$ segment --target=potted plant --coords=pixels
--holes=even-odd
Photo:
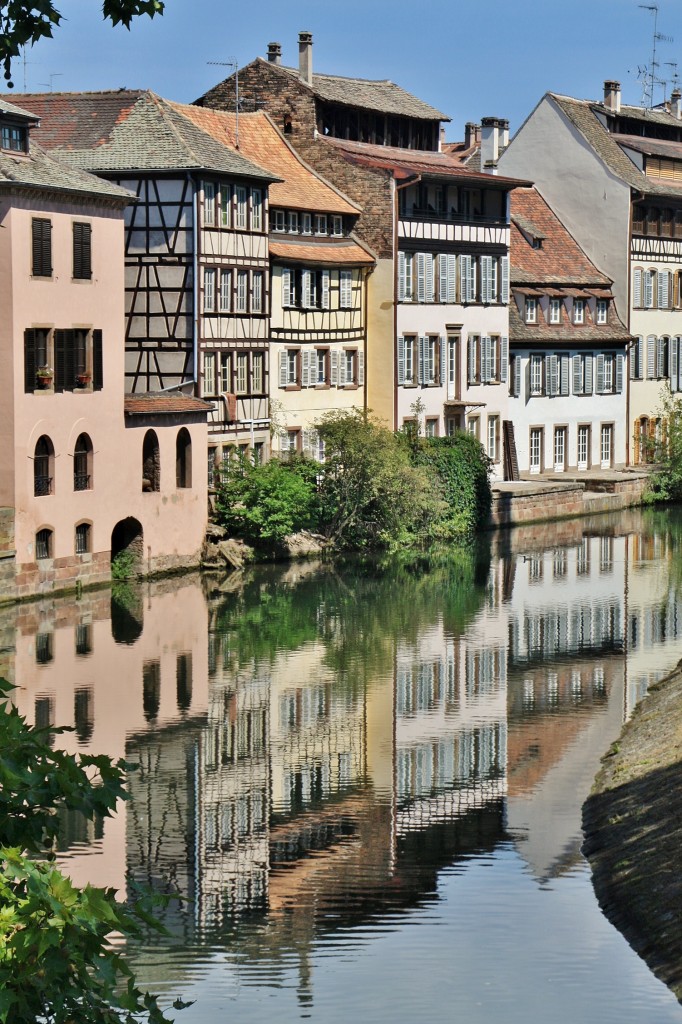
[[[54,378],[54,372],[52,368],[46,365],[40,367],[37,371],[37,375],[38,386],[43,389],[51,389]]]
[[[85,371],[77,374],[77,380],[80,387],[85,387],[89,386],[92,378],[90,373]]]

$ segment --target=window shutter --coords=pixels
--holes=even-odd
[[[469,302],[475,302],[476,298],[476,262],[475,258],[471,257],[469,259],[468,274],[469,278],[468,289]]]
[[[401,335],[397,340],[398,347],[397,366],[397,381],[398,385],[404,385],[405,381],[405,338]]]
[[[620,353],[615,354],[615,387],[616,393],[622,393],[623,389],[623,366],[624,356]]]
[[[321,309],[328,310],[330,307],[329,297],[330,291],[330,274],[329,270],[323,270],[321,273]]]
[[[665,340],[663,337],[659,337],[656,342],[656,377],[660,379],[665,376]]]
[[[52,269],[51,236],[52,224],[50,220],[39,218],[32,218],[32,272],[34,276],[52,276]]]
[[[604,354],[597,354],[596,381],[596,391],[599,395],[604,392]]]
[[[459,257],[460,265],[460,303],[467,303],[469,300],[468,296],[471,256],[467,255],[462,255]]]
[[[501,279],[501,291],[500,296],[501,302],[505,304],[509,302],[509,256],[503,256],[500,261]]]
[[[679,346],[680,338],[677,336],[670,339],[670,356],[669,360],[670,370],[670,385],[671,391],[676,392],[679,390]]]
[[[492,258],[489,256],[483,256],[480,258],[481,272],[481,301],[486,304],[491,303],[492,283]]]
[[[304,428],[302,432],[302,451],[303,455],[310,457],[311,453],[311,431]]]
[[[632,380],[637,379],[638,357],[639,343],[641,339],[638,337],[629,350],[629,379]]]
[[[282,307],[288,307],[293,305],[292,296],[292,270],[288,268],[282,268]]]
[[[642,302],[642,272],[641,268],[635,268],[633,276],[633,304],[634,308],[641,308]]]
[[[331,386],[339,386],[339,352],[333,349],[330,354],[330,382]]]
[[[425,302],[433,303],[435,299],[434,280],[434,257],[430,254],[425,254]]]
[[[549,355],[549,393],[553,396],[557,396],[559,393],[559,361],[556,354]]]
[[[406,278],[406,261],[404,252],[400,251],[398,254],[398,301],[404,301],[406,294],[405,282]]]
[[[477,339],[475,335],[470,335],[468,339],[468,384],[475,384],[477,380],[476,366],[477,346]]]
[[[593,355],[586,355],[584,358],[584,394],[588,395],[593,393]]]
[[[576,395],[582,394],[581,379],[581,356],[577,354],[573,356],[573,394]]]
[[[669,282],[669,276],[668,272],[659,272],[657,276],[658,290],[657,288],[658,309],[668,309]]]
[[[644,280],[645,290],[645,308],[652,308],[654,304],[654,285],[655,271],[646,271]]]
[[[303,350],[301,354],[301,387],[310,387],[310,359],[311,353],[307,350]]]
[[[359,350],[357,354],[358,380],[357,382],[359,386],[363,386],[365,382],[364,365],[364,351]]]
[[[288,360],[286,351],[280,351],[279,356],[279,386],[282,388],[286,387],[288,382]]]
[[[514,357],[513,366],[513,397],[520,397],[521,393],[521,358],[518,354]]]
[[[487,383],[489,379],[489,340],[488,336],[482,336],[480,340],[480,383]]]
[[[426,284],[426,254],[422,253],[416,253],[417,271],[417,298],[418,302],[425,302]]]
[[[647,337],[647,379],[655,379],[656,361],[656,340],[655,336],[651,335]]]
[[[644,379],[645,372],[644,367],[644,338],[640,335],[637,340],[637,379],[642,380]]]
[[[311,308],[312,304],[312,271],[306,269],[301,270],[302,290],[302,306],[307,309]]]
[[[456,280],[457,258],[455,254],[448,254],[447,259],[447,303],[456,303]]]
[[[568,355],[562,354],[560,362],[560,394],[563,396],[568,396],[570,392],[569,389],[570,363],[570,358]]]
[[[341,350],[338,354],[338,383],[339,387],[345,386],[347,382],[346,361],[345,351]]]
[[[27,329],[24,333],[24,375],[25,379],[24,388],[27,393],[33,392],[37,386],[36,374],[38,369],[37,365],[35,329]]]
[[[352,305],[352,271],[340,271],[340,304],[341,308],[350,308]]]
[[[423,385],[426,381],[426,337],[420,336],[418,340],[418,384]]]
[[[508,378],[509,348],[508,338],[503,336],[500,340],[500,354],[499,377],[500,382],[506,383]]]
[[[93,390],[101,390],[103,387],[103,354],[102,333],[101,329],[95,329],[92,333],[92,339],[93,349],[92,356],[93,378]]]
[[[445,336],[440,336],[439,341],[440,367],[439,383],[441,386],[445,386],[447,379],[447,340]]]
[[[442,303],[450,301],[449,298],[448,254],[440,254],[437,256],[438,268],[439,292],[438,300]]]
[[[73,388],[75,375],[73,352],[73,330],[56,329],[54,333],[55,383],[55,390],[60,391]]]

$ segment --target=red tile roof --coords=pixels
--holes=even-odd
[[[349,265],[372,265],[375,261],[374,257],[363,247],[356,242],[325,243],[292,241],[284,242],[273,240],[271,235],[269,250],[271,256],[293,262],[300,262],[322,264]]]
[[[269,191],[270,205],[292,209],[343,214],[357,214],[360,208],[309,167],[292,149],[265,112],[239,114],[239,153],[267,169],[283,181],[272,183]],[[170,103],[173,109],[190,119],[205,132],[217,140],[233,148],[236,144],[235,114],[208,108],[175,103]]]
[[[212,409],[211,404],[198,398],[180,393],[164,392],[145,393],[126,395],[124,399],[124,411],[126,416],[138,416],[180,414],[195,414],[200,413],[207,415]]]

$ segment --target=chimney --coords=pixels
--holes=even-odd
[[[465,125],[465,136],[464,143],[466,150],[480,144],[480,126],[472,122],[467,122]]]
[[[508,144],[508,136],[509,122],[503,119],[491,117],[481,119],[481,170],[496,174],[497,162],[499,157]]]
[[[441,124],[439,131],[439,151],[442,152],[444,144],[446,143],[446,131],[445,126]]]
[[[614,113],[619,113],[621,106],[621,87],[620,82],[616,81],[606,80],[604,83],[604,106]]]
[[[268,45],[268,49],[267,58],[269,62],[277,65],[281,65],[282,49],[281,44],[277,42],[270,42]]]
[[[312,87],[312,33],[303,31],[299,32],[299,78],[308,85]]]
[[[678,89],[674,89],[671,94],[670,101],[670,112],[674,118],[679,120],[682,119],[682,92]]]

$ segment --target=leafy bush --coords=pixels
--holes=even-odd
[[[113,580],[118,581],[123,581],[132,578],[137,573],[137,560],[134,552],[128,549],[123,549],[114,556],[111,561],[111,575]]]
[[[218,490],[217,503],[217,514],[220,522],[231,534],[256,544],[272,545],[282,541],[285,536],[299,530],[315,528],[317,521],[316,477],[319,471],[318,464],[302,458],[294,458],[288,462],[281,462],[274,459],[264,465],[253,465],[247,457],[240,455],[223,474]]]
[[[411,436],[408,440],[414,463],[436,475],[442,489],[446,507],[441,518],[432,524],[434,534],[445,539],[472,533],[488,518],[491,505],[490,462],[478,440],[469,434],[459,432],[454,435],[445,437],[423,438]]]
[[[656,414],[660,418],[662,425],[662,436],[640,439],[640,445],[648,447],[641,453],[649,461],[657,461],[645,499],[650,502],[665,501],[679,501],[682,497],[682,396],[672,393],[668,383],[664,387],[661,404]]]

